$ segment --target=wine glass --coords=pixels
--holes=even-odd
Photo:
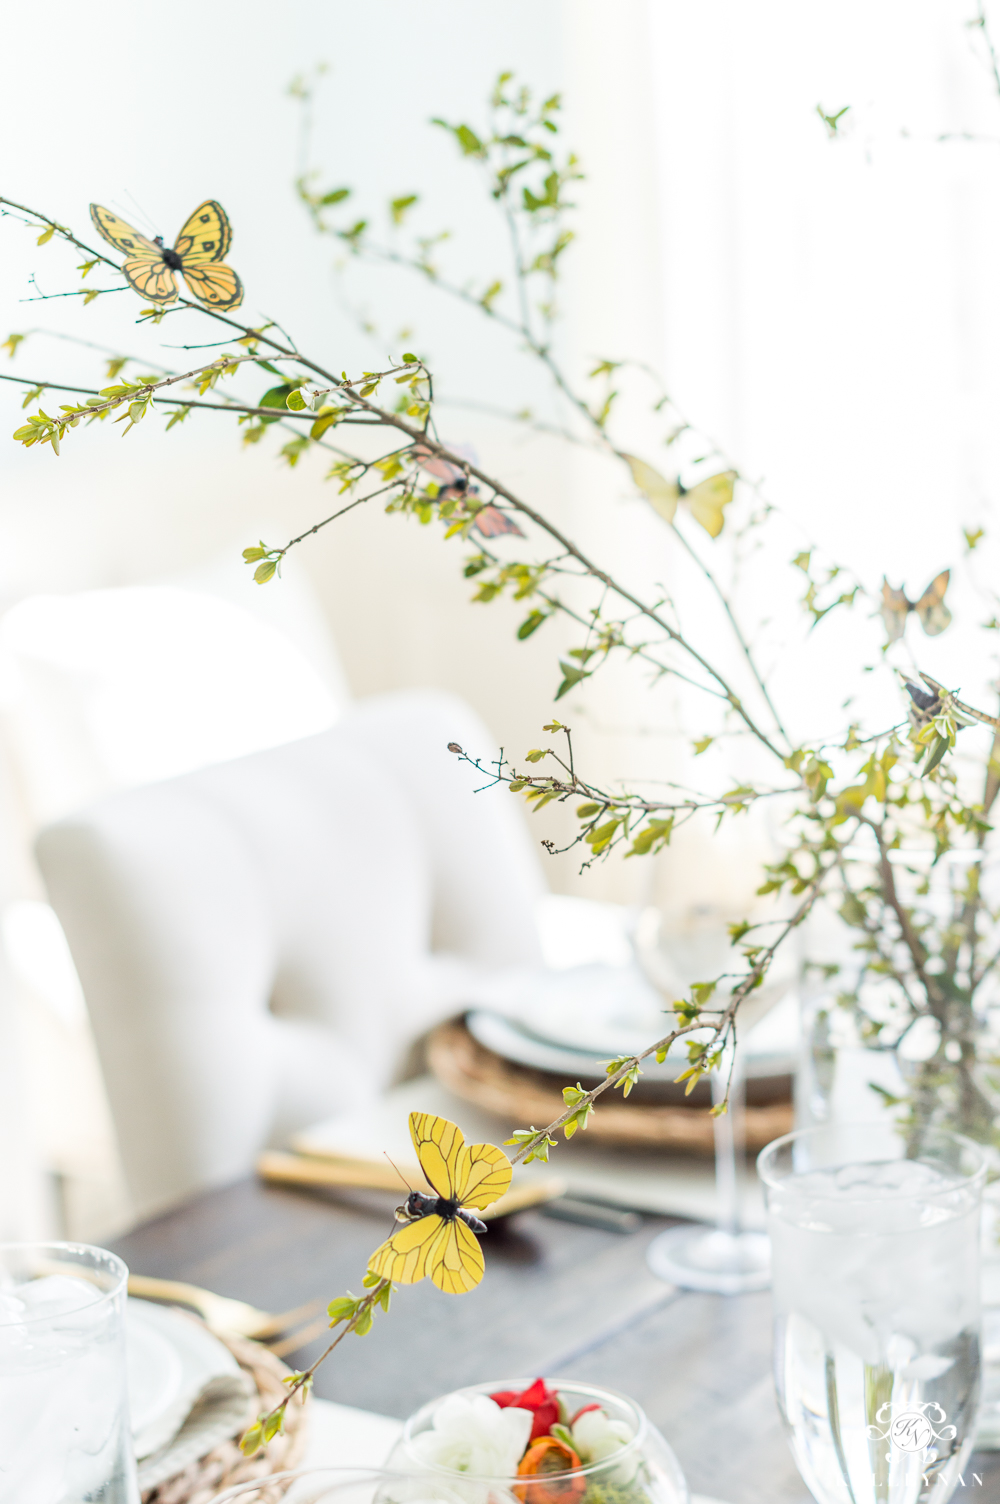
[[[666,1230],[651,1242],[647,1251],[647,1262],[653,1274],[676,1286],[724,1294],[734,1294],[766,1288],[770,1280],[770,1249],[766,1233],[745,1229],[741,1224],[739,1167],[745,1158],[745,1063],[743,1047],[734,1039],[711,1079],[713,1106],[722,1106],[728,1093],[728,1109],[713,1118],[717,1217],[715,1228],[685,1225]],[[662,944],[662,917],[657,909],[648,909],[641,915],[632,937],[636,958],[648,980],[671,1005],[683,988]],[[740,1035],[752,1029],[787,993],[787,984],[778,981],[752,991],[739,1007]],[[720,952],[720,931],[715,932],[715,949]]]

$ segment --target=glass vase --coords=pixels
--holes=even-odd
[[[423,1481],[422,1498],[438,1498],[458,1504],[493,1504],[502,1499],[518,1500],[518,1504],[687,1504],[689,1496],[685,1480],[675,1454],[638,1405],[615,1391],[575,1381],[552,1380],[564,1416],[573,1418],[589,1407],[599,1408],[631,1438],[598,1460],[570,1470],[487,1476],[429,1462],[417,1439],[432,1430],[442,1405],[454,1396],[448,1394],[426,1404],[409,1419],[385,1466],[409,1475],[418,1474]],[[524,1393],[532,1380],[497,1380],[452,1392],[466,1401],[503,1392]],[[385,1494],[385,1504],[406,1504],[416,1494],[396,1496]]]

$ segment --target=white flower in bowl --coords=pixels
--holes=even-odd
[[[469,1398],[455,1393],[444,1400],[434,1414],[432,1427],[412,1437],[412,1450],[425,1465],[483,1477],[501,1478],[514,1476],[529,1439],[533,1420],[532,1412],[514,1407],[502,1408],[484,1394]]]
[[[626,1422],[609,1418],[601,1408],[590,1409],[579,1415],[570,1429],[573,1449],[586,1467],[605,1461],[632,1441],[633,1433]],[[637,1453],[626,1458],[605,1476],[608,1481],[623,1484],[631,1482],[640,1464]]]

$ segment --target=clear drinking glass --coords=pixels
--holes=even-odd
[[[815,1500],[828,1504],[946,1504],[973,1447],[980,1393],[980,1201],[987,1166],[979,1147],[961,1136],[931,1129],[915,1136],[884,1121],[815,1128],[785,1136],[763,1149],[757,1164],[765,1189],[771,1242],[777,1396],[795,1460]]]
[[[128,1411],[124,1316],[128,1271],[122,1260],[99,1248],[69,1243],[0,1245],[0,1504],[138,1504],[139,1496]]]

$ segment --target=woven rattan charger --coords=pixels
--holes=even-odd
[[[272,1474],[292,1469],[301,1461],[305,1451],[309,1401],[302,1391],[287,1407],[283,1434],[274,1438],[263,1453],[248,1459],[240,1453],[237,1434],[221,1443],[182,1472],[142,1493],[142,1504],[210,1504],[221,1491],[238,1483],[262,1480]],[[265,1347],[247,1339],[213,1330],[214,1335],[231,1351],[242,1369],[250,1376],[256,1389],[256,1397],[248,1405],[247,1423],[275,1406],[287,1391],[283,1381],[292,1371]],[[254,1504],[277,1504],[290,1485],[287,1481],[263,1487]]]
[[[453,1094],[509,1122],[545,1122],[554,1120],[564,1109],[558,1077],[507,1060],[480,1045],[470,1034],[463,1020],[443,1024],[429,1036],[427,1055],[431,1071]],[[713,1119],[709,1107],[650,1104],[631,1098],[626,1102],[606,1098],[588,1126],[587,1141],[609,1147],[654,1149],[712,1155],[715,1147]],[[748,1106],[745,1110],[746,1149],[755,1152],[793,1128],[793,1108],[790,1100]]]

